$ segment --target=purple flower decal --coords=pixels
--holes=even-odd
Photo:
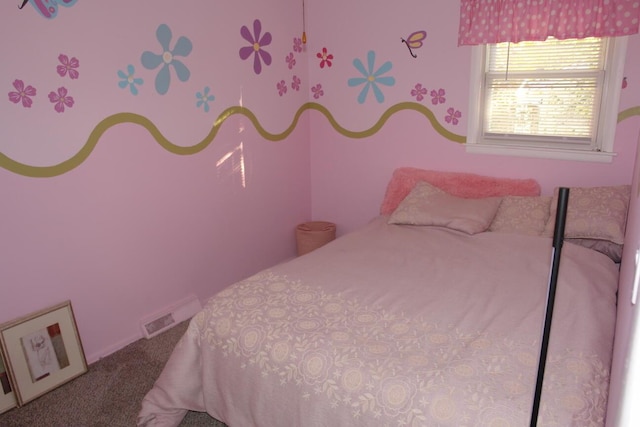
[[[31,97],[36,95],[36,89],[30,85],[24,86],[24,81],[17,79],[12,83],[16,91],[12,91],[8,93],[9,100],[16,104],[21,101],[24,108],[31,108],[32,104],[32,100]]]
[[[417,101],[421,101],[423,100],[425,95],[427,95],[427,89],[423,87],[419,82],[418,84],[416,84],[414,89],[411,90],[411,96],[415,96]]]
[[[277,87],[279,95],[282,96],[287,93],[287,86],[284,80],[281,80],[278,84],[277,82]]]
[[[270,33],[266,32],[261,36],[261,21],[257,19],[253,21],[254,37],[246,26],[242,26],[241,31],[241,36],[246,40],[251,43],[251,45],[240,48],[239,53],[241,59],[244,60],[248,59],[253,52],[254,56],[254,71],[256,74],[260,74],[262,70],[262,66],[261,59],[268,67],[272,61],[271,55],[262,48],[268,45],[272,42],[272,37]]]
[[[457,125],[459,121],[458,119],[461,118],[461,112],[457,110],[454,110],[454,108],[448,108],[447,111],[448,115],[445,117],[445,121],[454,125]]]
[[[311,90],[315,99],[319,99],[320,97],[324,95],[324,93],[322,89],[322,85],[321,84],[317,84],[317,85],[311,88]]]
[[[434,90],[431,91],[430,94],[432,98],[432,103],[433,105],[442,104],[446,102],[446,98],[444,97],[445,93],[445,90],[441,88],[438,91]]]
[[[291,86],[293,90],[299,91],[301,82],[301,79],[298,77],[294,75],[292,81]]]
[[[288,56],[285,59],[286,63],[288,64],[288,68],[291,69],[295,66],[296,62],[294,55],[291,51]]]
[[[79,66],[79,60],[73,56],[70,60],[67,55],[61,54],[57,57],[61,64],[57,66],[57,73],[62,77],[66,76],[68,72],[68,74],[71,79],[77,79],[79,76],[79,72],[76,70]]]
[[[68,96],[68,90],[64,87],[60,87],[57,92],[50,92],[48,96],[51,103],[55,103],[54,109],[59,113],[65,112],[65,106],[71,108],[74,104],[74,100],[72,96]]]
[[[294,36],[293,43],[293,48],[294,52],[298,52],[298,53],[302,52],[303,48],[302,47],[302,42],[301,38],[295,37]]]

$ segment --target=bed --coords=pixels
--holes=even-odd
[[[188,410],[203,411],[233,427],[264,426],[528,426],[535,385],[552,250],[551,240],[557,195],[542,196],[536,181],[486,177],[470,174],[399,168],[390,179],[379,216],[364,226],[296,259],[280,264],[234,284],[215,295],[193,319],[156,382],[143,401],[137,424],[148,426],[177,426]],[[571,189],[553,320],[538,426],[604,426],[615,319],[619,256],[623,242],[629,186]]]

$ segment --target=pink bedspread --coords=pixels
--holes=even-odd
[[[195,316],[155,385],[143,401],[138,424],[153,426],[177,426],[187,410],[204,411],[233,427],[264,426],[529,426],[551,260],[551,238],[492,233],[483,233],[472,236],[441,228],[388,225],[382,216],[365,227],[304,256],[262,272],[221,291]],[[604,426],[616,307],[617,267],[607,256],[566,242],[563,252],[538,426]]]

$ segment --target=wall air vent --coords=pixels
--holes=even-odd
[[[199,299],[194,294],[179,302],[167,308],[145,318],[141,321],[141,325],[144,336],[148,339],[153,337],[190,318],[202,309]]]

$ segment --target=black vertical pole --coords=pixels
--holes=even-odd
[[[532,427],[536,427],[539,411],[541,394],[549,342],[549,337],[553,312],[558,276],[561,251],[564,237],[564,232],[569,194],[569,188],[559,188],[558,199],[553,240],[552,264],[549,282],[548,294],[539,362],[538,367],[537,379],[530,425]]]

